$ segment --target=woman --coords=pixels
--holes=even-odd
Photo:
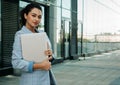
[[[37,28],[41,20],[42,16],[42,10],[39,4],[35,3],[30,3],[32,4],[28,4],[21,12],[22,27],[21,30],[17,31],[15,35],[15,39],[13,45],[12,58],[12,62],[13,68],[22,70],[22,73],[20,79],[20,85],[51,85],[50,82],[50,76],[49,72],[51,73],[50,69],[51,67],[51,62],[49,62],[52,58],[53,57],[49,55],[52,55],[52,50],[49,49],[45,51],[45,54],[51,57],[49,57],[45,60],[39,63],[35,63],[34,61],[28,61],[24,60],[22,54],[21,45],[20,41],[21,42],[20,38],[21,34],[34,33],[39,32],[39,33],[43,31],[39,31],[35,28]],[[49,47],[50,45],[49,39],[48,38]]]

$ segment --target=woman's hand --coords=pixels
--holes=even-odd
[[[52,54],[52,50],[49,49],[45,51],[45,55],[47,56],[51,56]]]
[[[51,68],[51,62],[49,62],[49,58],[45,60],[40,63],[36,63],[33,65],[33,69],[37,69],[48,70]]]
[[[51,62],[53,58],[52,53],[53,55],[52,50],[49,49],[45,51],[45,55],[48,56],[49,61]]]
[[[47,60],[44,60],[44,61],[40,63],[40,69],[47,70],[49,70],[51,67],[51,61],[50,63],[48,58]]]
[[[50,60],[52,59],[52,50],[49,49],[45,51],[45,55],[49,57],[48,58],[40,63],[35,63],[33,67],[33,69],[37,69],[48,70],[51,68],[51,64]]]

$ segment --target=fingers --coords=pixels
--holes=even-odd
[[[52,55],[52,51],[49,49],[45,51],[45,55],[48,55],[46,56],[51,55]]]
[[[49,56],[48,59],[51,60],[52,58],[52,56]]]
[[[47,61],[49,60],[44,60],[42,63],[42,68],[41,69],[45,70],[49,70],[51,67],[51,62]]]
[[[33,67],[34,71],[35,69],[48,70],[51,68],[51,61],[50,63],[48,59],[45,60],[39,63],[34,63]]]

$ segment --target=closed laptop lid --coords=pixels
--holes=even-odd
[[[40,62],[47,58],[47,56],[45,54],[45,50],[47,50],[47,36],[45,32],[41,32],[43,33],[37,33],[23,34],[21,36],[21,40],[22,50],[22,54],[24,59],[29,61]]]

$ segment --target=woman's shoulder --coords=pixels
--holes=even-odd
[[[28,31],[25,27],[24,25],[21,29],[16,32],[17,36],[18,35],[24,34],[29,32]]]
[[[20,30],[16,32],[15,35],[20,35],[25,33],[21,30]]]

